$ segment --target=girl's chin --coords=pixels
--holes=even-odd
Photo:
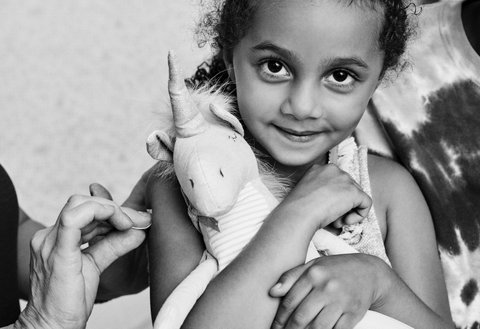
[[[285,167],[289,167],[293,169],[297,168],[299,169],[309,167],[314,164],[325,164],[327,161],[327,157],[326,155],[307,157],[303,154],[298,154],[294,153],[292,154],[278,154],[278,156],[274,156],[274,158],[278,164],[280,164]]]

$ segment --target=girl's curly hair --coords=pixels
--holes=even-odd
[[[224,58],[230,58],[233,50],[237,44],[246,34],[251,26],[253,16],[263,0],[200,0],[202,7],[208,9],[197,29],[198,41],[200,48],[208,43],[217,51],[211,61],[202,63],[192,77],[188,81],[191,86],[209,85],[208,86],[220,85],[224,92],[231,93],[235,92],[235,86],[229,82],[228,72],[224,63]],[[411,14],[418,15],[416,5],[412,3],[407,4],[404,0],[342,0],[347,2],[347,5],[367,5],[372,11],[381,9],[384,16],[382,29],[379,35],[379,47],[384,53],[384,60],[382,72],[383,77],[387,71],[400,72],[405,65],[402,57],[407,46],[408,41],[415,31],[414,25],[411,19]]]

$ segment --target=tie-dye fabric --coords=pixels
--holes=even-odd
[[[419,34],[410,47],[408,54],[413,66],[401,73],[400,77],[388,86],[378,90],[373,99],[373,113],[382,124],[394,150],[398,157],[411,171],[424,193],[433,217],[454,320],[458,328],[480,328],[480,170],[480,57],[471,46],[465,34],[461,19],[461,2],[447,2],[424,6],[419,23]],[[365,143],[365,136],[359,137],[360,142]]]

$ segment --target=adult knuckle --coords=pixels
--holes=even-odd
[[[74,194],[70,196],[67,201],[67,204],[70,204],[75,205],[79,203],[83,200],[83,196],[79,194]]]
[[[64,226],[68,227],[70,226],[76,221],[76,217],[72,211],[67,210],[63,212],[62,213],[60,217],[60,223]]]

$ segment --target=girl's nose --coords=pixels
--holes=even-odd
[[[285,115],[291,116],[297,120],[316,119],[320,118],[323,114],[319,100],[319,88],[313,83],[298,83],[300,84],[293,85],[288,96],[285,100],[281,107],[281,112]]]

